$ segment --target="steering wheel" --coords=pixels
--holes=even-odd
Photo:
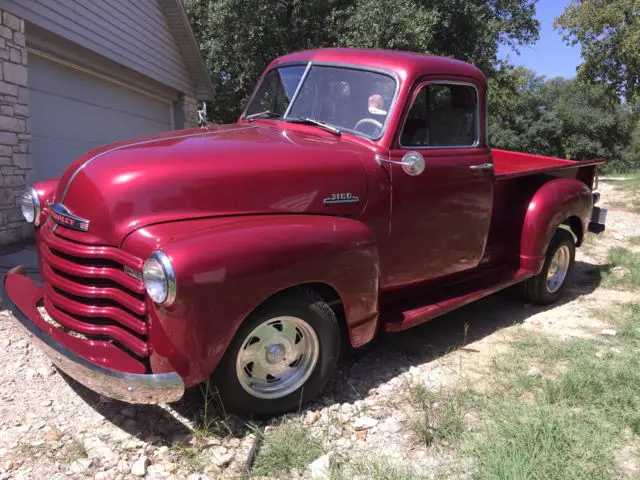
[[[359,131],[359,127],[363,125],[372,125],[378,129],[380,130],[383,128],[383,124],[380,122],[374,119],[370,118],[363,118],[357,122],[353,128],[354,130]]]

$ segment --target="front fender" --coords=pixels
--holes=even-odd
[[[571,178],[558,178],[545,183],[533,196],[530,202],[525,217],[521,237],[521,247],[520,262],[521,268],[528,270],[535,274],[539,274],[543,267],[547,248],[558,226],[570,217],[578,217],[582,225],[582,231],[586,232],[589,219],[593,205],[592,195],[588,186],[582,182]]]
[[[329,285],[337,291],[343,303],[347,325],[354,345],[359,346],[371,340],[377,323],[377,303],[379,264],[373,234],[367,226],[356,220],[346,218],[304,215],[264,215],[238,218],[223,224],[213,218],[209,228],[199,221],[200,228],[191,231],[193,222],[186,222],[181,236],[175,232],[182,221],[166,227],[171,234],[162,242],[162,226],[147,227],[141,234],[156,238],[155,245],[170,257],[175,270],[177,283],[177,301],[167,309],[151,305],[150,342],[153,350],[152,365],[154,372],[178,371],[188,386],[200,383],[212,373],[238,328],[247,316],[273,294],[296,285],[318,283]],[[127,239],[133,245],[140,239]]]

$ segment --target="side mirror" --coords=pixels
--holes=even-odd
[[[425,161],[423,156],[419,152],[413,151],[405,154],[400,162],[386,159],[379,155],[375,156],[380,166],[383,162],[393,164],[400,165],[405,173],[411,176],[417,176],[423,173],[425,169]]]
[[[411,176],[417,176],[423,173],[425,169],[425,162],[424,158],[420,153],[416,152],[407,152],[402,158],[401,162],[403,171],[407,174]]]

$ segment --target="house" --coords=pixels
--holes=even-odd
[[[25,186],[43,179],[60,176],[68,164],[81,154],[98,146],[120,140],[197,125],[197,103],[213,98],[213,88],[188,21],[182,0],[0,0],[0,244],[14,243],[30,235],[31,229],[22,220],[18,199]]]

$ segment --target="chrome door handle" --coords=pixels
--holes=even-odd
[[[492,163],[483,163],[485,164],[473,165],[469,167],[472,170],[482,170],[484,171],[493,170],[494,166]]]

